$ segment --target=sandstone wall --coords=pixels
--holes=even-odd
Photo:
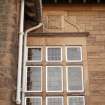
[[[18,14],[19,4],[19,0],[0,0],[0,105],[15,105],[15,99],[16,85],[16,81],[17,59],[17,52],[18,36],[18,21],[17,21],[19,16]]]
[[[86,93],[86,101],[87,105],[105,105],[105,5],[72,5],[66,6],[62,5],[58,6],[54,5],[56,6],[51,5],[53,6],[44,6],[44,14],[43,18],[44,24],[44,31],[47,32],[89,32],[89,36],[87,38],[87,54],[88,72],[88,78],[89,82],[88,87],[88,93]]]

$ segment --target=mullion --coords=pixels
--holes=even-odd
[[[37,95],[40,96],[44,97],[43,99],[42,97],[43,101],[44,105],[45,105],[45,101],[44,103],[45,99],[46,95],[47,97],[49,93],[51,97],[52,96],[51,93],[47,92],[46,91],[44,85],[42,85],[42,92],[45,92],[47,94],[43,95],[45,94],[39,95],[41,94]],[[64,93],[64,95],[61,91],[60,93],[62,93],[62,96],[66,98],[64,99],[67,99],[68,93],[66,89],[68,88],[66,88],[64,89],[64,78],[63,81],[63,87],[64,91],[63,89]],[[65,69],[67,65],[66,63],[64,67],[62,64],[63,71],[63,79],[65,76],[64,75],[67,75],[65,74],[64,73],[67,71]],[[44,66],[44,68],[42,70],[44,74],[43,76],[47,76],[45,74],[46,72],[45,67],[47,66]],[[54,62],[51,62],[53,66],[54,66]],[[64,46],[64,50],[65,48],[67,46]],[[63,52],[65,56],[66,53]],[[64,55],[62,58],[64,59]],[[48,82],[46,80],[43,81]],[[46,49],[46,47],[43,48]],[[65,83],[66,85],[67,83],[68,82]],[[59,96],[59,95],[60,94],[56,95]],[[66,105],[65,103],[64,105]],[[50,48],[50,47],[49,46],[49,48]],[[62,47],[61,46],[61,48],[62,48]],[[62,56],[62,55],[61,54],[61,56]],[[63,63],[63,62],[62,61],[62,63]],[[70,63],[70,65],[71,65],[71,64]],[[56,65],[56,67],[57,67],[57,66]],[[54,94],[53,95],[54,97]],[[72,95],[72,94],[71,93],[71,95]]]

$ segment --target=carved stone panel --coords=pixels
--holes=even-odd
[[[62,29],[63,23],[63,16],[57,15],[49,15],[48,18],[48,28],[51,29]]]

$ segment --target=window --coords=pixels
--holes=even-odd
[[[60,46],[42,46],[41,48],[36,46],[32,47],[28,47],[28,52],[26,66],[25,76],[26,88],[25,94],[26,96],[25,105],[85,105],[84,77],[84,71],[83,60],[82,56],[83,56],[82,50],[83,50],[82,46],[78,46],[62,45]],[[32,61],[34,62],[29,62]],[[42,51],[43,49],[43,53]],[[27,96],[28,94],[28,98]]]
[[[57,47],[49,47],[45,50],[47,50],[46,53],[46,60],[49,62],[58,62],[62,60],[61,48]]]
[[[47,72],[46,79],[47,83],[46,81],[47,87],[46,85],[47,91],[56,91],[54,92],[58,91],[56,92],[62,91],[63,87],[62,82],[63,84],[63,79],[62,75],[63,77],[62,67],[56,67],[58,66],[53,67],[55,66],[51,67],[49,67],[51,66],[47,67],[47,70],[46,74]]]
[[[66,58],[67,62],[81,62],[82,60],[82,51],[81,47],[77,46],[70,46],[66,48],[66,52],[67,54]]]
[[[43,69],[39,66],[28,66],[27,69],[27,75],[26,73],[27,77],[27,82],[26,80],[27,84],[27,88],[26,86],[27,89],[25,90],[30,91],[37,91],[35,92],[41,91],[41,83],[42,79],[41,81],[42,76],[41,69]]]
[[[54,96],[50,97],[47,97],[46,100],[46,105],[64,105],[63,98],[64,97],[58,96],[60,97]]]
[[[85,101],[84,96],[68,96],[68,105],[85,105]]]
[[[73,92],[80,92],[84,91],[83,80],[83,70],[82,66],[70,66],[68,67],[67,68],[67,90]]]
[[[25,100],[25,105],[42,105],[42,98],[40,97],[26,97]]]
[[[38,47],[35,48],[33,47],[29,48],[28,49],[28,61],[32,61],[39,62],[41,61],[41,57],[42,53],[41,55],[42,50],[41,52],[42,49]]]

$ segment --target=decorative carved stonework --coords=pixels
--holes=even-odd
[[[54,32],[56,31],[57,32],[85,32],[85,25],[83,24],[77,24],[78,22],[77,21],[77,17],[75,16],[66,15],[69,14],[67,12],[57,13],[56,14],[56,10],[54,14],[54,12],[50,12],[46,14],[45,12],[43,19],[44,25],[44,31],[47,32],[45,31],[51,32],[49,31]]]
[[[49,15],[48,18],[48,29],[61,29],[63,24],[63,18],[62,20],[63,16],[61,16],[57,15],[59,16],[55,15]]]

